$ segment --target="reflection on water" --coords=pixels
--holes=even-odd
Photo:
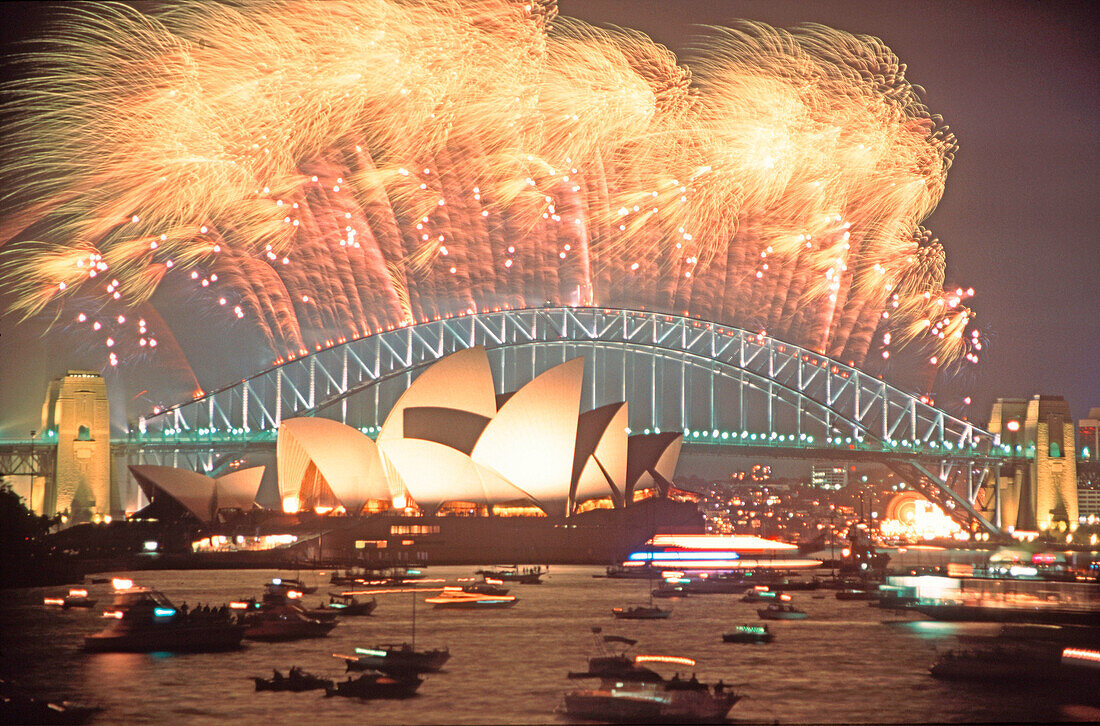
[[[242,651],[217,654],[87,654],[80,650],[82,636],[102,628],[101,612],[111,599],[106,585],[88,586],[100,603],[93,612],[46,610],[42,605],[43,589],[6,591],[0,599],[0,677],[16,680],[38,695],[97,703],[107,708],[96,724],[265,722],[270,724],[366,722],[375,723],[564,723],[556,711],[564,692],[579,684],[566,678],[567,671],[583,668],[592,648],[591,627],[639,640],[638,652],[695,657],[699,679],[742,684],[746,697],[732,711],[736,721],[799,723],[1051,722],[1061,720],[1098,720],[1099,711],[1019,688],[960,685],[933,680],[927,673],[937,651],[953,647],[957,633],[993,632],[997,626],[912,621],[857,601],[836,601],[831,594],[792,593],[795,603],[810,614],[809,620],[769,623],[777,638],[769,645],[724,644],[720,636],[735,624],[756,622],[755,604],[739,602],[740,595],[699,595],[667,601],[674,614],[666,621],[615,621],[610,608],[644,601],[648,587],[638,582],[592,578],[599,568],[555,567],[542,586],[512,586],[520,604],[507,610],[487,612],[437,610],[418,604],[415,637],[418,647],[449,647],[453,656],[443,673],[428,675],[415,698],[405,701],[360,701],[306,693],[255,692],[251,678],[296,665],[324,677],[344,678],[344,663],[331,655],[378,643],[408,641],[412,634],[410,594],[381,595],[374,616],[346,618],[327,638],[270,644],[249,643]],[[134,573],[135,583],[161,589],[175,602],[218,604],[260,593],[263,582],[280,573],[260,571],[167,571]],[[322,586],[317,594],[304,597],[307,607],[327,598],[328,576],[303,571],[305,582]],[[429,570],[433,577],[470,577],[474,567],[440,567]]]

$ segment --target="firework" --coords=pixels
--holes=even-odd
[[[253,326],[280,359],[436,316],[547,304],[630,306],[686,313],[766,333],[860,365],[903,349],[917,351],[934,367],[976,358],[980,343],[963,302],[973,291],[944,290],[943,249],[920,225],[939,201],[955,147],[953,135],[924,106],[896,56],[877,39],[813,25],[782,31],[755,22],[706,30],[683,63],[642,34],[556,17],[552,2],[291,1],[178,4],[149,16],[115,5],[69,6],[25,59],[24,79],[8,85],[3,175],[2,274],[24,316],[70,308],[79,300],[96,320],[115,308],[140,309],[173,277],[223,312],[229,322]]]

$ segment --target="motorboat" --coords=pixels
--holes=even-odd
[[[102,615],[109,621],[104,631],[84,637],[84,649],[95,652],[214,652],[239,648],[246,629],[225,607],[182,612],[159,591],[132,586],[117,591],[112,604]]]
[[[471,610],[498,609],[512,607],[518,602],[518,598],[508,595],[504,596],[482,595],[463,591],[463,587],[445,587],[439,595],[425,599],[425,603],[432,604],[435,608],[444,609],[467,609]]]
[[[742,696],[729,689],[720,681],[712,687],[697,680],[694,675],[688,680],[681,680],[678,674],[671,679],[666,679],[647,668],[646,672],[657,675],[656,679],[636,680],[623,673],[581,675],[577,677],[600,677],[600,685],[593,688],[567,692],[564,697],[564,710],[569,717],[577,719],[621,723],[724,723],[730,710]],[[688,658],[665,656],[635,656],[634,663],[661,662],[693,666],[695,662]]]
[[[96,604],[97,600],[89,598],[88,589],[80,588],[71,588],[65,596],[46,597],[42,600],[46,606],[59,607],[63,609],[80,608],[90,609]]]
[[[377,645],[371,648],[355,648],[355,655],[332,654],[345,660],[347,671],[360,671],[373,670],[393,674],[411,674],[431,672],[438,672],[451,656],[448,648],[417,651],[414,646],[407,643]]]
[[[313,594],[318,590],[317,586],[307,586],[301,579],[295,578],[273,578],[271,582],[272,585],[283,588],[287,590],[293,590],[303,594]]]
[[[369,578],[372,573],[364,568],[350,568],[341,572],[337,571],[333,571],[330,577],[330,584],[342,586],[351,586],[356,585]]]
[[[275,669],[271,678],[253,677],[256,691],[281,691],[300,692],[330,688],[334,685],[332,680],[321,678],[303,671],[293,666],[285,677],[279,670]]]
[[[443,579],[428,579],[421,568],[393,567],[379,570],[347,570],[342,576],[334,572],[330,579],[333,584],[371,589],[383,589],[401,587],[408,585],[436,582],[443,582]]]
[[[336,625],[335,620],[327,621],[311,617],[301,609],[293,605],[264,606],[261,610],[245,614],[242,618],[247,628],[244,633],[245,639],[268,642],[289,641],[326,636]]]
[[[35,697],[10,682],[0,680],[0,723],[9,724],[32,724],[53,725],[86,724],[104,709],[98,706],[81,705],[67,701],[51,701]]]
[[[676,585],[663,585],[654,588],[651,592],[652,597],[665,599],[672,598],[683,598],[688,596],[687,592],[682,586]]]
[[[484,578],[483,580],[462,585],[462,591],[479,595],[504,596],[509,592],[509,588],[503,587],[503,581],[495,578]]]
[[[638,605],[640,606],[620,607],[616,607],[612,608],[612,613],[615,618],[620,619],[646,620],[665,619],[669,617],[672,611],[652,605]]]
[[[597,638],[600,654],[589,658],[587,670],[582,672],[571,671],[567,674],[569,679],[592,678],[605,678],[638,682],[658,682],[663,680],[662,676],[656,672],[637,663],[634,656],[628,654],[625,648],[617,651],[610,648],[608,643],[618,643],[630,647],[636,644],[637,640],[615,635],[601,635],[601,628],[597,627],[592,629]]]
[[[672,682],[644,683],[606,679],[596,688],[567,692],[564,698],[564,709],[571,718],[618,723],[649,724],[672,723],[692,724],[705,723],[725,723],[727,714],[742,696],[719,685],[712,687],[702,683],[693,684],[689,681],[678,684]]]
[[[541,584],[541,577],[548,574],[549,568],[541,565],[521,567],[517,565],[507,567],[485,568],[476,570],[475,574],[485,577],[518,584]]]
[[[1100,693],[1100,633],[1094,627],[1038,625],[1006,625],[995,635],[957,636],[963,645],[941,654],[930,668],[932,677],[945,680],[1009,682],[1022,684],[1049,683],[1060,687],[1083,688],[1092,693]]]
[[[746,580],[739,574],[725,574],[709,575],[705,573],[702,575],[690,577],[683,587],[689,594],[740,594],[752,587],[754,583]]]
[[[806,612],[795,607],[790,601],[789,596],[784,595],[777,601],[771,602],[764,608],[757,609],[757,614],[761,619],[770,620],[785,620],[806,619],[808,616]]]
[[[730,632],[723,634],[723,641],[731,643],[740,643],[759,644],[770,643],[774,638],[774,633],[765,625],[742,624],[737,626]]]
[[[767,586],[758,585],[745,592],[741,599],[742,602],[770,602],[776,599],[781,594],[772,590]]]
[[[369,600],[358,600],[356,594],[351,592],[330,593],[329,602],[321,605],[312,612],[330,613],[341,616],[362,616],[371,615],[378,605],[376,597]]]
[[[419,676],[411,675],[398,677],[390,674],[373,672],[364,674],[356,678],[349,677],[346,681],[338,682],[332,687],[326,688],[326,696],[334,696],[353,697],[363,699],[402,699],[414,696],[417,689],[423,681]]]

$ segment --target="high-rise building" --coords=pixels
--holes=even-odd
[[[1081,459],[1093,462],[1100,462],[1100,407],[1092,407],[1087,418],[1079,420],[1077,431],[1079,451]]]
[[[109,408],[105,381],[99,373],[92,371],[71,371],[66,375],[51,382],[43,410],[43,430],[56,430],[57,440],[56,469],[52,491],[47,491],[43,506],[46,515],[68,512],[74,522],[107,517],[111,511],[110,442]]]
[[[838,490],[847,484],[848,480],[848,467],[832,465],[820,466],[814,465],[811,470],[811,484],[816,488]]]

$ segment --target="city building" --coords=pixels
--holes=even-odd
[[[1100,462],[1100,407],[1092,407],[1087,418],[1079,420],[1077,430],[1079,453],[1081,459],[1090,462]]]
[[[814,465],[811,470],[811,485],[816,488],[838,490],[847,485],[848,481],[848,468],[844,466],[826,465]]]

